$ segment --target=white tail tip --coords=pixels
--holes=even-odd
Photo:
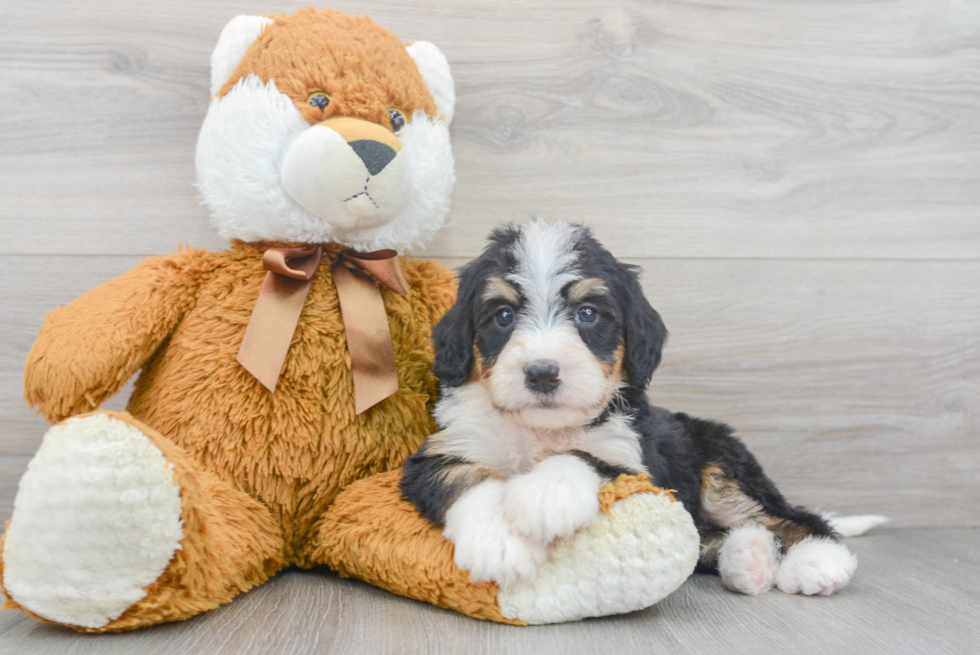
[[[833,529],[842,537],[851,537],[861,535],[872,529],[890,521],[888,517],[877,515],[863,515],[841,516],[834,513],[824,513],[823,518],[828,521]]]

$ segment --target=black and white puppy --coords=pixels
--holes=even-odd
[[[582,225],[537,220],[496,230],[482,255],[462,269],[457,302],[435,329],[435,369],[443,393],[434,413],[441,428],[405,463],[402,492],[455,545],[455,562],[475,580],[492,580],[504,585],[534,574],[553,540],[568,536],[597,518],[599,487],[620,474],[647,472],[656,486],[673,489],[694,518],[702,539],[701,568],[719,572],[727,587],[753,595],[774,586],[791,593],[830,594],[848,584],[857,561],[824,518],[788,504],[753,457],[727,426],[650,406],[645,390],[659,362],[668,330],[644,296],[635,269],[616,260]]]

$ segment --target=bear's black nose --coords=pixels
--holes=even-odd
[[[557,389],[560,384],[558,363],[552,360],[537,360],[527,364],[524,368],[525,376],[525,383],[528,388],[539,393],[550,393]]]
[[[397,154],[395,150],[389,146],[374,140],[363,139],[349,142],[349,145],[363,162],[371,176],[376,175],[382,171],[394,158]]]

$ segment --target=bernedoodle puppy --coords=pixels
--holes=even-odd
[[[599,487],[620,474],[647,472],[656,486],[674,489],[701,533],[700,569],[719,572],[727,588],[752,595],[776,586],[787,593],[830,594],[848,585],[858,563],[827,519],[788,503],[728,426],[650,406],[645,390],[659,362],[668,330],[642,293],[635,268],[618,261],[594,239],[588,228],[574,224],[536,220],[496,230],[483,254],[461,270],[457,302],[435,329],[435,370],[443,391],[435,413],[440,428],[405,465],[402,492],[455,546],[455,562],[476,581],[491,580],[503,585],[534,574],[553,540],[568,536],[597,518]],[[853,517],[836,527],[853,535],[880,522],[880,517]]]

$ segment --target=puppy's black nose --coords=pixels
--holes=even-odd
[[[539,360],[528,363],[524,368],[525,374],[525,383],[528,388],[534,391],[542,393],[549,393],[557,389],[560,384],[558,363],[552,360]]]
[[[393,160],[397,153],[394,149],[387,145],[377,141],[365,139],[349,142],[349,145],[363,162],[370,175],[377,175]]]

